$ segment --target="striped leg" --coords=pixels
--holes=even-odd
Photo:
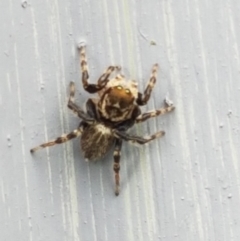
[[[166,113],[173,111],[176,108],[173,106],[167,106],[167,107],[156,110],[155,110],[148,112],[144,113],[140,115],[136,118],[135,122],[138,123],[145,121],[150,118],[165,114]]]
[[[114,152],[114,164],[113,169],[115,173],[115,195],[117,196],[119,195],[120,179],[119,173],[120,169],[120,160],[121,154],[122,140],[118,139],[116,141]]]
[[[75,88],[75,84],[72,82],[71,81],[69,86],[70,90],[70,96],[68,102],[68,108],[70,109],[82,119],[86,122],[89,123],[89,124],[94,122],[95,120],[87,115],[78,105],[74,103]]]
[[[120,71],[121,67],[117,66],[109,66],[108,69],[107,68],[103,74],[102,74],[98,80],[98,85],[103,85],[101,84],[109,81],[109,79],[108,79],[112,72],[116,70],[116,71]],[[124,76],[120,74],[118,74],[115,78],[115,80],[120,81],[124,78]],[[102,95],[105,90],[104,86],[100,91],[98,91],[99,96],[103,96]],[[115,69],[112,69],[113,68]]]
[[[111,74],[115,71],[120,71],[121,69],[121,67],[119,66],[109,66],[105,71],[100,77],[98,80],[97,84],[101,86],[104,85],[103,88],[106,85],[109,80],[108,79]]]
[[[142,137],[130,135],[125,132],[121,132],[117,130],[115,130],[114,133],[115,137],[120,138],[130,143],[137,144],[145,144],[157,138],[161,137],[165,135],[165,133],[164,131],[160,131],[148,137]]]
[[[87,61],[85,51],[85,47],[80,47],[80,63],[82,74],[82,83],[85,90],[90,93],[95,93],[99,91],[106,86],[106,85],[109,80],[108,78],[110,75],[114,70],[119,68],[120,67],[110,66],[109,66],[105,73],[99,78],[98,83],[99,84],[89,84],[88,81],[89,78]]]
[[[148,101],[150,97],[152,90],[153,89],[156,82],[156,78],[157,74],[158,64],[155,64],[152,69],[152,74],[151,74],[149,82],[144,92],[144,94],[140,93],[138,93],[138,96],[137,101],[136,99],[138,105],[145,105]]]
[[[30,152],[32,153],[38,150],[43,148],[52,146],[54,145],[63,143],[68,141],[81,135],[83,130],[83,127],[81,126],[77,129],[76,129],[73,131],[67,134],[65,134],[60,137],[56,138],[56,139],[42,144],[36,147],[31,149]]]

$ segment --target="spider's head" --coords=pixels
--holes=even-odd
[[[138,93],[137,86],[136,82],[132,81],[127,82],[125,79],[121,79],[121,81],[114,79],[109,81],[108,87],[105,91],[102,97],[101,105],[100,110],[106,118],[117,120],[121,120],[125,118],[125,117],[133,108],[135,99],[137,98]]]
[[[126,88],[125,89],[122,85],[118,85],[110,88],[106,98],[107,104],[108,105],[112,107],[123,109],[125,109],[134,102],[134,97],[130,89]]]

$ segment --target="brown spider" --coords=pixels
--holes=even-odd
[[[98,93],[99,98],[89,98],[86,104],[86,113],[74,102],[75,86],[73,82],[70,82],[70,96],[68,102],[68,107],[82,119],[78,128],[71,132],[34,148],[30,150],[32,153],[40,149],[62,143],[81,135],[81,148],[85,158],[90,161],[100,159],[109,151],[113,144],[115,147],[113,155],[114,157],[114,164],[113,169],[115,173],[115,194],[119,195],[120,176],[119,178],[120,162],[120,156],[122,140],[132,143],[144,144],[164,135],[165,131],[160,131],[148,137],[141,137],[127,134],[127,130],[135,124],[145,121],[150,118],[158,116],[174,110],[174,106],[166,101],[166,107],[141,114],[140,106],[145,105],[148,101],[156,81],[156,77],[158,65],[156,63],[152,69],[152,73],[148,84],[143,94],[139,92],[135,81],[126,81],[123,75],[117,74],[115,78],[109,79],[110,75],[115,71],[119,71],[121,67],[113,66],[109,66],[105,72],[99,77],[97,84],[89,84],[88,81],[89,78],[87,62],[85,52],[85,47],[80,47],[80,60],[82,75],[82,83],[85,90],[90,93]]]

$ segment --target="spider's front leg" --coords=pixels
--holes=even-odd
[[[119,195],[120,179],[119,173],[120,169],[120,160],[121,154],[122,140],[118,139],[117,138],[115,145],[114,152],[113,157],[114,155],[114,164],[113,169],[115,173],[115,195],[117,196]]]
[[[158,64],[154,64],[150,78],[150,79],[146,88],[143,94],[142,93],[138,93],[138,97],[136,101],[138,105],[145,105],[148,101],[151,95],[152,89],[154,88],[156,81],[158,66]]]
[[[82,83],[85,90],[90,93],[95,93],[99,91],[104,88],[109,80],[109,76],[116,70],[117,70],[121,69],[117,66],[109,66],[107,69],[100,77],[97,84],[90,84],[88,83],[89,77],[87,61],[85,51],[85,47],[81,46],[83,47],[80,47],[80,64],[82,75]]]

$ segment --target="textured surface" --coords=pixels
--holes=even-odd
[[[240,137],[240,46],[240,1],[234,0],[219,1],[185,0],[118,1],[104,0],[93,1],[71,0],[15,1],[0,1],[0,132],[0,240],[58,240],[62,241],[95,240],[129,240],[231,241],[240,241]],[[86,41],[91,81],[95,80],[109,64],[121,64],[125,75],[139,81],[139,87],[143,89],[149,77],[151,66],[157,61],[161,68],[151,100],[146,108],[150,110],[162,106],[164,97],[168,94],[177,107],[175,112],[140,125],[132,131],[142,136],[161,129],[166,131],[166,136],[141,149],[124,143],[121,166],[121,194],[115,198],[111,154],[103,162],[85,163],[79,151],[79,140],[40,151],[31,156],[29,152],[30,148],[74,129],[79,121],[66,107],[69,81],[75,81],[78,90],[77,103],[83,103],[89,95],[82,90],[76,44],[82,40]]]

